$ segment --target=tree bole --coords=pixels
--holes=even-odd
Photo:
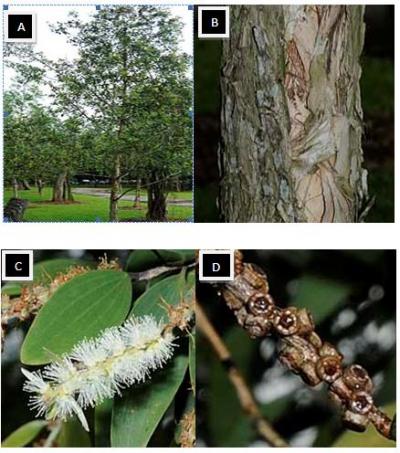
[[[220,160],[220,208],[223,219],[228,222],[358,222],[362,208],[368,197],[366,170],[362,168],[363,156],[361,145],[362,117],[359,81],[361,73],[359,58],[362,51],[364,38],[363,6],[355,5],[318,6],[314,5],[293,5],[289,6],[231,6],[230,39],[223,42],[221,89],[222,98]]]

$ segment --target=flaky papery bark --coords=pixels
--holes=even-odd
[[[359,82],[361,72],[359,61],[364,39],[363,7],[357,5],[335,6],[293,5],[289,6],[231,6],[230,40],[224,40],[221,84],[222,98],[221,126],[222,136],[220,151],[221,183],[220,206],[222,215],[227,222],[358,222],[361,208],[367,197],[367,173],[362,167],[363,156],[361,147],[362,117]]]

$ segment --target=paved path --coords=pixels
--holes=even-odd
[[[74,194],[78,194],[94,196],[108,198],[111,192],[107,189],[95,188],[83,187],[78,188],[73,188],[72,191]],[[192,201],[184,199],[167,199],[167,204],[170,204],[182,206],[187,206],[192,207]],[[134,192],[129,193],[122,196],[121,200],[130,201],[134,202],[135,198]],[[147,202],[147,196],[142,194],[141,198],[141,202]]]

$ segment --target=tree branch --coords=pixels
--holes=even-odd
[[[271,445],[275,447],[287,447],[288,445],[272,427],[268,421],[263,416],[243,376],[234,363],[227,347],[212,325],[198,302],[196,304],[196,325],[207,339],[219,359],[227,371],[230,380],[236,391],[238,398],[243,410],[249,417],[255,425],[259,434]]]
[[[388,439],[395,440],[395,431],[392,420],[376,406],[372,397],[373,383],[367,371],[359,365],[343,366],[343,355],[331,344],[322,340],[316,332],[312,315],[304,308],[291,307],[280,308],[269,293],[269,285],[266,275],[261,269],[243,261],[242,252],[235,250],[235,277],[233,281],[219,285],[223,298],[236,317],[238,322],[249,334],[253,338],[261,338],[271,335],[277,336],[280,344],[279,353],[279,360],[301,378],[308,386],[316,386],[322,382],[327,383],[329,394],[341,410],[344,424],[350,429],[360,432],[365,431],[369,423],[373,424],[379,433]]]

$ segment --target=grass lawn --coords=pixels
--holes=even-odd
[[[108,199],[102,197],[74,194],[75,203],[69,204],[53,204],[48,202],[51,198],[52,191],[51,188],[44,188],[41,197],[35,188],[29,191],[19,191],[19,197],[28,201],[29,204],[24,217],[24,221],[29,222],[108,222]],[[136,221],[145,220],[147,208],[146,203],[142,203],[142,210],[132,208],[133,202],[123,200],[119,202],[119,221]],[[192,219],[192,207],[188,206],[178,206],[172,204],[168,206],[168,221],[188,221]],[[192,200],[192,192],[169,193],[168,200],[179,199]],[[5,205],[12,196],[12,191],[8,189],[4,190],[4,203]]]

